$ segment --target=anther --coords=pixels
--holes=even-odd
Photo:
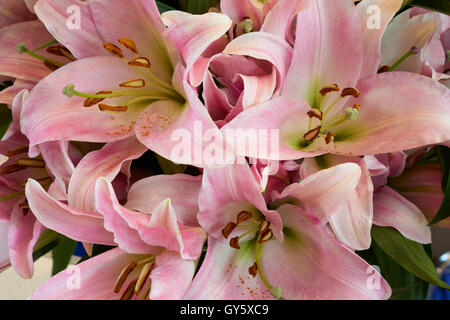
[[[119,37],[118,42],[123,45],[128,49],[135,53],[136,54],[138,54],[138,51],[135,42],[133,40],[125,38],[120,38]]]
[[[133,297],[135,291],[135,287],[138,280],[136,279],[132,280],[124,292],[120,299],[121,300],[131,300]]]
[[[235,238],[231,238],[229,243],[231,247],[239,250],[240,248],[239,241],[239,237],[233,237]]]
[[[223,228],[221,232],[225,239],[228,239],[229,236],[234,230],[237,226],[238,225],[233,222],[229,222],[225,227],[226,228]]]
[[[133,261],[125,267],[121,272],[114,286],[114,292],[119,293],[124,283],[129,275],[134,269],[137,265],[138,264],[134,261]]]
[[[104,104],[99,104],[99,109],[102,111],[111,111],[124,112],[128,110],[128,106],[124,105],[125,106],[112,106]]]
[[[61,56],[68,58],[70,60],[75,61],[76,59],[70,52],[68,49],[62,46],[58,45],[54,46],[51,46],[46,49],[47,52],[54,55]]]
[[[23,159],[16,160],[16,162],[17,164],[25,167],[38,168],[45,168],[45,161],[43,160],[38,159],[22,158]]]
[[[145,80],[143,79],[135,79],[119,84],[119,87],[134,88],[143,88],[145,85]]]
[[[135,293],[138,294],[139,294],[147,279],[151,271],[152,265],[153,267],[153,262],[149,262],[143,266],[142,270],[137,280],[137,282],[135,288]]]
[[[106,98],[87,98],[84,102],[84,107],[90,107],[95,105],[99,103],[105,99]],[[101,91],[96,94],[110,94],[113,92],[111,91]]]
[[[322,127],[322,126],[319,125],[319,126],[311,130],[310,130],[303,135],[304,139],[308,141],[313,141],[319,134]]]
[[[384,73],[389,71],[390,70],[390,66],[386,65],[384,66],[383,66],[377,71],[378,75],[380,73]]]
[[[273,233],[270,229],[265,231],[264,231],[261,235],[258,241],[258,243],[263,243],[268,241],[272,239],[273,235]]]
[[[357,110],[359,113],[360,109],[360,104],[354,104],[352,107],[352,108]]]
[[[60,68],[58,67],[60,66],[57,66],[54,64],[48,61],[45,61],[43,62],[46,67],[52,71],[54,71]]]
[[[247,211],[241,211],[237,216],[237,220],[236,222],[238,225],[245,221],[246,221],[252,218],[253,216],[251,212]]]
[[[330,132],[328,132],[325,139],[326,144],[328,144],[334,141],[334,140],[336,136],[336,135]]]
[[[344,88],[341,93],[341,97],[352,96],[356,98],[360,96],[360,92],[355,88]]]
[[[257,233],[258,235],[263,233],[267,231],[268,230],[270,226],[270,222],[268,220],[264,219],[261,222]]]
[[[253,276],[254,277],[256,277],[258,271],[257,267],[257,263],[256,262],[251,266],[250,266],[248,270],[249,274]]]
[[[331,92],[338,92],[340,90],[338,85],[336,84],[332,84],[324,87],[320,90],[320,94],[323,96]]]
[[[310,118],[314,118],[313,117],[318,119],[321,120],[323,119],[323,115],[322,111],[321,111],[318,109],[314,108],[310,110],[307,114]]]
[[[22,165],[17,164],[13,164],[2,168],[0,168],[0,175],[4,175],[13,173],[26,169],[26,167]]]
[[[6,156],[10,157],[14,157],[13,156],[25,153],[29,152],[28,151],[28,147],[22,147],[15,149],[8,152],[7,152]]]
[[[103,47],[108,51],[113,54],[121,58],[125,57],[124,56],[123,53],[121,49],[115,45],[111,43],[104,43]]]
[[[142,57],[138,57],[128,62],[128,65],[133,66],[144,67],[149,68],[151,67],[151,63],[150,62],[147,58]]]

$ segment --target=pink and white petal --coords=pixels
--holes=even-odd
[[[9,87],[5,89],[0,92],[0,103],[11,105],[15,97],[23,90],[31,91],[31,90],[36,84],[36,82],[32,81],[17,79],[12,86]]]
[[[173,175],[158,175],[149,177],[135,182],[131,187],[128,193],[128,200],[124,206],[128,208],[137,211],[148,213],[152,213],[157,206],[163,201],[170,197],[171,204],[180,223],[187,226],[199,226],[197,219],[197,214],[199,210],[198,205],[198,201],[201,183],[201,177],[195,177],[183,174],[175,174]]]
[[[331,235],[326,228],[311,223],[300,209],[292,205],[284,205],[278,209],[283,219],[284,227],[290,232],[285,232],[285,240],[281,242],[272,240],[266,243],[262,252],[262,269],[271,285],[275,287],[281,287],[281,296],[285,299],[387,299],[391,294],[391,290],[387,282],[366,262],[356,254],[344,246]],[[374,283],[369,282],[370,278],[374,279]]]
[[[151,283],[150,300],[178,300],[184,297],[193,279],[196,267],[196,262],[182,259],[178,253],[169,251],[165,251],[157,256],[154,266],[150,274]]]
[[[411,73],[401,72],[390,72],[381,74],[361,80],[358,85],[361,96],[350,101],[350,105],[356,103],[361,104],[361,110],[357,119],[330,129],[336,136],[334,141],[335,149],[332,153],[357,155],[378,154],[410,149],[425,145],[441,143],[450,139],[450,91],[444,86],[429,78]]]
[[[232,22],[226,15],[218,13],[211,12],[201,15],[192,15],[183,19],[183,21],[173,24],[167,29],[164,36],[171,40],[185,61],[186,71],[189,72],[196,61],[209,46],[215,41],[222,37],[228,30],[231,26]]]
[[[406,237],[417,242],[426,244],[431,243],[431,230],[425,217],[418,207],[403,197],[399,193],[386,186],[374,193],[374,224],[386,227],[393,227],[396,229]]]
[[[229,165],[222,168],[205,169],[203,175],[203,179],[199,197],[199,208],[198,219],[202,227],[211,235],[217,239],[224,239],[221,233],[222,229],[231,221],[235,221],[239,213],[243,211],[249,211],[258,216],[257,210],[264,214],[271,223],[275,236],[282,238],[281,228],[282,229],[281,219],[276,212],[268,211],[264,198],[261,193],[259,186],[250,169],[247,163],[243,164],[239,164]]]
[[[32,277],[34,271],[33,258],[33,249],[41,233],[45,228],[40,224],[29,210],[25,216],[23,210],[18,207],[16,207],[11,216],[11,226],[8,233],[8,241],[10,262],[15,271],[23,278],[28,279]]]
[[[355,86],[361,72],[363,57],[362,33],[360,20],[357,10],[352,1],[316,0],[307,0],[305,3],[306,9],[297,14],[296,37],[293,56],[282,94],[298,99],[305,99],[313,107],[318,108],[326,104],[332,96],[323,98],[319,92],[325,85],[336,84],[341,88]]]
[[[236,55],[249,56],[258,59],[267,61],[273,64],[278,72],[277,79],[277,89],[282,87],[292,58],[292,49],[288,43],[274,35],[264,32],[255,32],[243,35],[235,39],[224,49],[224,53],[232,55]]]
[[[93,1],[65,0],[40,0],[34,8],[37,15],[56,40],[69,49],[72,54],[78,59],[96,56],[104,56],[108,55],[107,51],[103,48],[103,42],[94,22],[91,14],[89,4]]]
[[[273,96],[277,84],[276,79],[276,73],[274,69],[271,74],[260,76],[253,76],[237,75],[242,80],[244,89],[242,99],[242,105],[244,110],[263,102],[269,100]]]
[[[421,15],[410,18],[410,11],[405,11],[393,19],[387,28],[382,39],[381,50],[382,58],[380,62],[380,67],[385,66],[391,66],[397,62],[402,57],[410,51],[412,47],[416,47],[420,51],[432,37],[436,27],[435,16],[431,13]],[[422,65],[420,55],[416,54],[409,57],[394,70],[399,71],[404,71],[420,73],[422,69]]]
[[[49,280],[29,297],[30,300],[118,300],[121,296],[122,292],[118,294],[114,292],[114,287],[117,279],[124,268],[133,261],[138,261],[146,256],[129,254],[119,248],[115,248],[85,261],[77,265],[77,269],[69,268],[57,274]],[[140,268],[137,268],[129,275],[129,280],[140,275],[136,271]],[[129,283],[125,283],[122,289],[123,292]]]
[[[59,69],[41,81],[32,91],[23,108],[21,118],[21,129],[29,139],[31,148],[41,143],[56,140],[68,140],[98,142],[106,142],[117,141],[134,135],[134,125],[137,117],[146,106],[139,106],[135,105],[124,112],[109,113],[100,111],[96,106],[89,108],[83,106],[84,98],[74,96],[70,98],[63,94],[63,88],[70,84],[75,84],[75,90],[86,93],[95,93],[116,88],[119,84],[140,77],[124,61],[116,57],[94,57],[79,60]],[[122,98],[108,99],[108,104],[116,104],[121,105],[129,100]]]
[[[270,33],[282,39],[288,40],[288,38],[292,32],[290,29],[293,29],[293,24],[294,18],[298,12],[306,9],[306,3],[301,0],[282,0],[274,2],[275,3],[268,13],[261,28],[261,31]]]
[[[71,207],[84,211],[95,212],[95,198],[94,193],[95,184],[99,178],[104,177],[110,181],[113,181],[120,171],[124,162],[138,158],[148,150],[134,137],[131,137],[123,140],[106,144],[102,149],[91,152],[84,157],[77,166],[73,174],[68,187],[68,202]]]
[[[210,236],[208,239],[208,249],[204,260],[200,269],[195,277],[191,286],[186,294],[185,299],[190,300],[268,300],[273,298],[259,276],[254,277],[249,274],[248,269],[256,262],[255,249],[255,245],[250,241],[240,244],[241,250],[232,249],[228,244],[217,240]]]
[[[6,76],[36,82],[48,75],[51,71],[42,61],[31,56],[25,53],[19,53],[17,49],[18,43],[25,43],[30,50],[34,50],[53,39],[39,20],[22,22],[1,28],[0,35],[0,41],[2,45],[0,48],[0,74]],[[53,60],[64,61],[61,57],[53,56],[45,52],[39,53]]]
[[[300,201],[300,206],[312,217],[319,223],[324,224],[328,223],[331,216],[335,213],[336,207],[349,198],[356,188],[361,176],[361,169],[357,164],[351,163],[343,163],[330,168],[321,170],[307,177],[299,183],[292,184],[283,190],[280,197],[293,197]],[[306,158],[303,163],[311,161],[315,161],[314,159]]]
[[[85,212],[72,208],[61,202],[51,197],[36,180],[29,179],[26,185],[25,190],[26,196],[31,210],[36,217],[44,226],[67,236],[68,237],[77,241],[109,245],[115,245],[113,234],[105,230],[103,216],[97,213],[91,212]]]
[[[48,170],[52,175],[61,179],[67,182],[69,181],[74,171],[75,167],[70,158],[68,153],[69,145],[69,141],[56,141],[44,143],[39,145],[39,149],[43,158],[44,158]]]
[[[244,111],[239,114],[230,122],[221,128],[229,147],[233,147],[238,156],[244,156],[272,160],[292,160],[307,157],[312,157],[325,153],[331,149],[331,145],[326,145],[324,137],[318,137],[313,143],[309,144],[303,137],[308,130],[309,118],[306,113],[311,110],[309,106],[304,100],[297,100],[287,97],[275,97],[270,100],[262,103]],[[243,140],[245,144],[239,148],[238,142]],[[264,133],[260,139],[258,132]]]
[[[0,0],[0,27],[2,28],[12,24],[19,23],[24,21],[35,20],[36,18],[28,9],[24,1],[10,0]]]
[[[220,2],[221,11],[233,20],[232,21],[236,24],[238,24],[247,18],[251,19],[252,21],[253,30],[255,31],[259,30],[263,22],[263,5],[257,1],[247,0],[224,0]]]
[[[400,8],[401,8],[403,1],[401,0],[364,0],[357,5],[363,32],[363,46],[364,58],[360,78],[363,78],[377,74],[380,65],[381,57],[381,43],[383,35],[389,23]],[[374,16],[377,12],[381,15]],[[379,19],[375,21],[371,20],[375,18]]]
[[[225,92],[218,88],[210,72],[208,72],[205,77],[203,85],[203,98],[205,102],[205,106],[214,121],[219,121],[224,119],[229,114],[233,107],[229,102],[227,95]]]

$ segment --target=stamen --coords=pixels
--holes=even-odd
[[[377,71],[378,75],[380,73],[384,73],[389,71],[390,67],[387,65],[386,65],[382,67]]]
[[[225,227],[226,228],[223,228],[221,232],[225,239],[228,239],[229,236],[234,230],[237,226],[238,225],[233,222],[229,222]]]
[[[25,43],[19,43],[17,46],[17,50],[19,54],[25,53],[33,57],[42,61],[49,67],[59,67],[64,66],[64,63],[52,60],[37,54],[33,51],[31,51],[27,48]]]
[[[411,56],[419,53],[419,50],[416,48],[418,47],[412,47],[409,51],[396,62],[387,70],[387,72],[391,72],[393,71],[407,59]]]
[[[138,57],[128,62],[128,65],[133,66],[149,68],[150,70],[151,64],[148,58],[142,57]]]
[[[231,247],[239,250],[240,248],[239,241],[239,237],[233,237],[235,238],[231,238],[229,243]]]
[[[59,45],[55,46],[51,46],[46,49],[47,52],[54,55],[66,57],[68,59],[72,61],[75,61],[76,59],[70,52],[67,48],[66,48],[62,46]]]
[[[105,99],[106,98],[87,98],[84,103],[84,107],[90,107],[95,105],[99,103]],[[101,91],[97,93],[97,95],[104,94],[110,94],[113,92],[111,91]]]
[[[253,276],[253,278],[255,278],[257,274],[258,270],[257,264],[256,262],[251,266],[250,266],[248,270],[249,274]]]
[[[119,87],[136,88],[141,88],[145,86],[145,80],[143,79],[135,79],[133,80],[132,80],[119,84]]]
[[[308,141],[313,141],[319,134],[322,127],[322,126],[319,125],[319,126],[311,130],[310,130],[303,135],[304,139]]]
[[[143,266],[142,270],[137,280],[137,282],[135,288],[135,293],[138,294],[139,294],[147,279],[151,271],[152,265],[153,267],[153,262],[149,262]]]
[[[128,110],[128,106],[124,105],[125,106],[112,106],[104,104],[99,104],[99,109],[102,111],[109,111],[124,112]]]
[[[237,216],[237,224],[241,224],[241,223],[250,219],[253,217],[252,213],[248,211],[241,211]]]
[[[268,230],[270,226],[270,222],[268,220],[264,219],[262,220],[257,233],[259,235]]]
[[[330,132],[328,132],[325,139],[326,143],[327,144],[328,144],[334,141],[334,139],[336,136],[336,135]]]
[[[27,201],[24,202],[19,204],[19,208],[22,209],[29,209],[29,205]]]
[[[128,286],[121,297],[120,300],[130,300],[133,298],[135,291],[135,287],[138,280],[136,279],[134,279]]]
[[[360,104],[355,104],[351,107],[357,110],[359,113],[360,109]]]
[[[322,111],[321,111],[318,109],[314,108],[310,110],[307,114],[310,118],[314,118],[313,117],[318,119],[321,120],[323,119],[323,115]]]
[[[114,55],[118,56],[118,57],[122,58],[124,57],[123,53],[121,49],[115,45],[111,43],[104,43],[103,47],[108,51]]]
[[[324,87],[320,90],[320,94],[323,96],[331,92],[339,92],[340,90],[338,85],[336,84],[332,84]]]
[[[22,165],[17,164],[13,164],[2,168],[0,168],[0,175],[4,175],[13,173],[26,169],[26,167]]]
[[[15,149],[8,152],[7,153],[6,155],[9,157],[14,157],[12,156],[18,155],[24,153],[28,153],[28,147],[22,147]]]
[[[125,38],[120,38],[119,37],[118,42],[123,45],[128,49],[135,53],[136,54],[138,54],[138,51],[135,42],[133,40]]]
[[[137,265],[137,262],[133,261],[127,265],[121,272],[114,286],[114,291],[115,293],[119,293],[124,283],[129,275],[134,269]]]
[[[20,165],[25,167],[38,168],[45,168],[45,160],[26,158],[21,158],[23,159],[16,160],[16,163]]]
[[[265,231],[259,236],[258,243],[261,243],[266,242],[272,239],[273,237],[273,233],[270,229]]]
[[[20,191],[9,195],[3,196],[0,197],[0,202],[8,201],[9,200],[14,198],[25,194],[25,192],[24,191]]]
[[[57,71],[55,70],[59,69],[59,67],[52,63],[48,61],[44,61],[44,65],[49,69],[52,71]]]
[[[141,296],[140,300],[150,300],[150,299],[149,295],[150,297],[151,285],[151,278],[150,280],[150,284],[146,290],[145,291],[143,295]]]
[[[356,98],[360,96],[360,92],[355,88],[344,88],[341,93],[341,97],[343,97],[352,96]]]

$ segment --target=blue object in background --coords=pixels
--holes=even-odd
[[[86,255],[87,254],[81,242],[78,242],[76,248],[74,252],[74,255],[78,257],[82,257]]]
[[[450,284],[450,252],[447,252],[447,253],[441,256],[439,260],[441,264],[440,268],[442,268],[440,275],[441,280],[447,283],[448,284]],[[432,286],[430,292],[429,299],[432,300],[450,300],[450,291],[440,287]]]

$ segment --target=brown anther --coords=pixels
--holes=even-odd
[[[149,262],[143,266],[142,270],[137,280],[137,282],[135,288],[135,293],[138,295],[146,282],[151,271],[153,264],[153,262]]]
[[[4,175],[20,171],[26,169],[26,167],[22,165],[17,164],[13,164],[2,168],[0,168],[0,175]]]
[[[38,168],[45,168],[45,161],[40,159],[22,158],[23,159],[16,160],[16,163],[25,167]]]
[[[419,53],[419,49],[417,47],[413,46],[410,50],[410,53],[413,54],[418,54]]]
[[[319,125],[319,126],[311,130],[310,130],[303,135],[304,139],[308,141],[313,141],[319,134],[322,127],[322,126]]]
[[[389,71],[390,67],[391,66],[386,65],[382,67],[376,72],[379,73],[385,73],[385,72]]]
[[[13,156],[25,153],[28,153],[28,147],[21,147],[16,149],[15,149],[8,152],[7,152],[6,156],[10,157],[14,157]]]
[[[151,283],[151,278],[150,281],[149,279],[150,283],[149,285],[142,296],[141,296],[140,300],[150,300]]]
[[[270,222],[268,220],[264,219],[261,222],[257,233],[258,235],[261,234],[269,229],[270,225]]]
[[[95,105],[99,103],[105,99],[106,98],[87,98],[84,102],[84,107],[90,107]],[[111,91],[100,91],[95,94],[110,94],[113,92]]]
[[[352,107],[352,108],[357,110],[359,113],[360,109],[360,104],[354,104]]]
[[[151,67],[151,63],[150,62],[147,58],[143,57],[138,57],[128,62],[128,65],[133,66],[144,67],[149,68]]]
[[[256,277],[258,270],[256,261],[252,266],[250,266],[248,270],[249,274],[253,276],[254,277]]]
[[[327,144],[332,143],[330,142],[334,141],[334,139],[336,136],[336,135],[330,132],[328,132],[325,139],[326,143]]]
[[[123,53],[121,49],[115,45],[111,43],[104,43],[103,47],[108,51],[113,54],[121,58],[125,57],[124,56]]]
[[[135,287],[138,280],[139,279],[134,279],[134,280],[130,282],[130,283],[122,295],[120,299],[121,300],[130,300],[133,298],[135,291]]]
[[[229,222],[225,227],[226,228],[223,228],[221,232],[225,239],[227,239],[229,236],[234,230],[237,226],[238,225],[233,222]]]
[[[250,219],[253,217],[252,213],[248,211],[242,211],[237,215],[237,219],[236,222],[238,225],[245,221],[249,220]]]
[[[258,243],[261,243],[266,242],[272,239],[273,235],[273,233],[270,229],[265,231],[261,234],[261,235],[258,241]]]
[[[118,277],[114,286],[114,291],[115,293],[119,293],[123,285],[130,273],[134,270],[137,265],[137,262],[133,261],[125,267],[121,272]]]
[[[22,209],[29,209],[29,205],[27,201],[24,202],[19,204],[19,208]]]
[[[133,40],[126,38],[120,38],[119,37],[118,42],[123,45],[128,49],[137,54],[138,52],[135,42]]]
[[[229,243],[231,247],[239,250],[240,248],[239,241],[239,237],[233,237],[235,238],[231,238]]]
[[[53,46],[47,47],[46,51],[51,54],[54,55],[61,56],[65,56],[61,50],[62,47],[58,45]]]
[[[124,112],[128,110],[128,106],[112,106],[104,104],[99,104],[99,109],[102,111],[113,111]]]
[[[340,90],[338,85],[336,84],[332,84],[324,87],[320,90],[320,94],[323,96],[331,92],[338,92]]]
[[[322,111],[321,111],[318,109],[314,108],[310,110],[307,114],[310,118],[314,118],[313,117],[318,119],[321,120],[323,119],[323,115]]]
[[[43,62],[46,67],[52,71],[54,71],[58,69],[59,69],[59,67],[48,61],[45,61]]]
[[[119,84],[119,87],[134,88],[143,88],[145,85],[145,80],[143,79],[135,79]]]
[[[341,93],[341,97],[345,97],[350,96],[356,97],[356,98],[360,96],[360,92],[355,88],[352,88],[351,87],[343,89]]]

